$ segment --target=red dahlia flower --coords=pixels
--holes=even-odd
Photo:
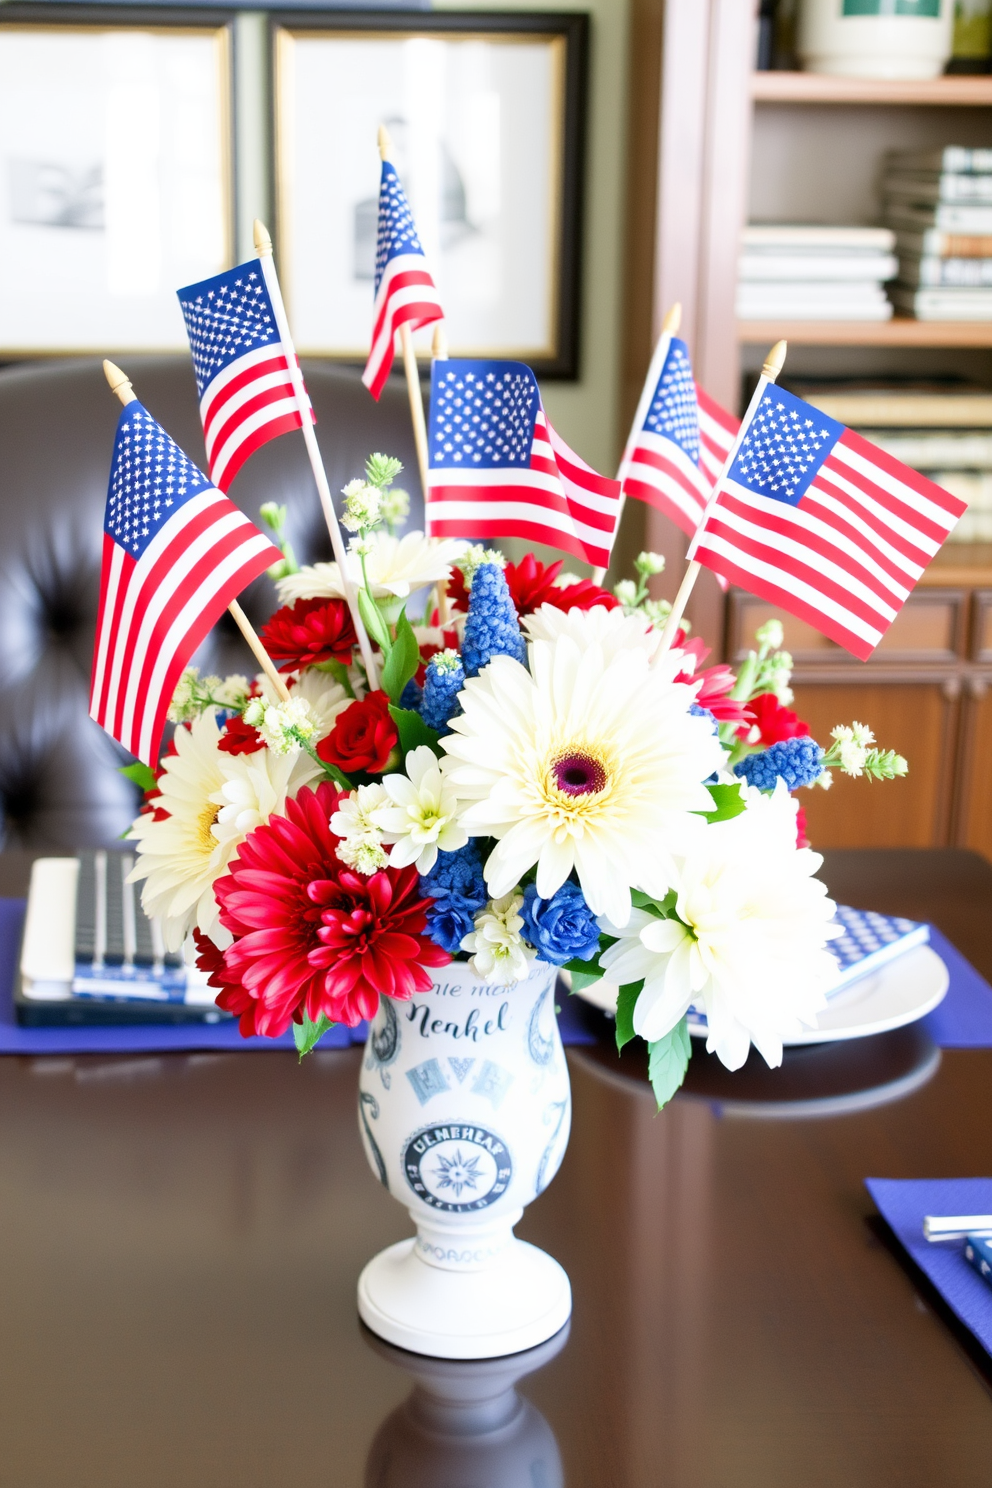
[[[357,638],[347,603],[338,599],[312,598],[299,600],[291,606],[285,606],[274,613],[261,633],[261,640],[281,672],[288,672],[333,659],[347,666],[351,661]]]
[[[809,727],[796,713],[781,705],[773,693],[764,693],[750,700],[747,707],[760,732],[760,742],[767,746],[790,738],[809,735]]]
[[[220,923],[236,937],[218,964],[216,951],[199,942],[200,965],[211,973],[210,985],[219,989],[217,1005],[239,1015],[241,1032],[276,1037],[307,1015],[314,1021],[321,1015],[350,1026],[376,1013],[381,992],[404,1000],[432,985],[426,968],[446,965],[451,957],[424,934],[428,901],[420,896],[416,868],[382,870],[366,880],[346,869],[336,857],[337,839],[327,824],[338,803],[338,792],[326,782],[314,791],[306,787],[286,805],[286,816],[273,816],[249,836],[215,889],[221,908]]]
[[[335,765],[345,773],[384,771],[391,752],[398,742],[398,731],[388,711],[389,699],[384,691],[376,691],[351,704],[338,715],[331,733],[316,746],[318,755],[324,761]]]

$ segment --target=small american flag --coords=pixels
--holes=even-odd
[[[255,258],[208,280],[179,289],[178,295],[187,328],[200,400],[200,409],[211,481],[226,493],[242,465],[257,449],[276,436],[303,427],[287,359],[296,353],[281,340],[261,260]]]
[[[437,290],[428,269],[413,217],[395,167],[383,160],[380,187],[372,340],[363,381],[377,401],[393,364],[396,330],[405,323],[414,330],[444,318]]]
[[[965,503],[788,392],[771,384],[765,388],[733,463],[710,508],[688,555],[734,583],[783,607],[865,661],[878,644],[921,575],[965,509]]]
[[[433,362],[429,436],[429,468],[426,516],[428,532],[439,537],[479,538],[514,537],[550,545],[597,566],[607,566],[620,514],[620,483],[597,474],[567,447],[548,422],[534,373],[518,362],[458,359]]]
[[[693,536],[732,446],[740,421],[721,408],[694,381],[687,345],[673,336],[660,371],[652,364],[645,387],[645,395],[631,431],[619,473],[624,495],[645,502],[668,516],[686,535]]]
[[[282,555],[205,477],[138,401],[124,407],[118,424],[105,517],[101,583],[89,715],[136,757],[152,767],[156,764],[166,713],[182,670],[214,622],[237,594]]]

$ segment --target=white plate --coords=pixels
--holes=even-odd
[[[915,947],[839,992],[819,1016],[816,1027],[783,1042],[788,1046],[820,1043],[865,1037],[890,1031],[919,1020],[938,1006],[948,990],[949,974],[941,958],[927,945]],[[576,995],[609,1014],[615,1014],[617,990],[614,985],[601,980]],[[689,1031],[695,1037],[706,1038],[705,1024],[693,1026],[691,1013]]]

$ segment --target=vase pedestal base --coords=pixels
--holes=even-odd
[[[404,1240],[379,1253],[365,1266],[358,1283],[358,1310],[363,1321],[376,1335],[405,1350],[433,1357],[464,1360],[501,1357],[535,1347],[559,1332],[571,1315],[571,1289],[564,1269],[542,1250],[514,1237],[489,1266],[477,1270],[447,1269],[423,1260],[415,1238]]]

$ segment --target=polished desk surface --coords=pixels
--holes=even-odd
[[[608,1049],[571,1051],[575,1127],[562,1171],[518,1228],[565,1264],[575,1288],[571,1335],[559,1354],[519,1386],[553,1432],[568,1488],[793,1488],[975,1485],[992,1481],[992,1374],[964,1348],[930,1297],[889,1253],[862,1185],[865,1176],[970,1176],[992,1172],[992,1051],[935,1051],[916,1035],[864,1041],[838,1064],[835,1051],[799,1051],[777,1078],[750,1064],[732,1079],[697,1053],[688,1088],[658,1117],[636,1063]],[[457,1469],[441,1438],[423,1437],[415,1475],[383,1423],[411,1392],[411,1377],[362,1336],[354,1308],[355,1281],[366,1258],[410,1231],[406,1215],[367,1170],[356,1130],[355,1089],[360,1051],[317,1053],[301,1067],[287,1054],[0,1059],[0,1484],[5,1488],[178,1488],[352,1488],[358,1485],[554,1488],[546,1465],[500,1477],[494,1459],[463,1440]],[[862,906],[932,918],[984,972],[992,975],[992,867],[968,853],[829,853],[825,876],[836,897]],[[829,1098],[887,1085],[902,1098],[836,1107]],[[812,1092],[823,1104],[772,1119],[768,1101]]]

